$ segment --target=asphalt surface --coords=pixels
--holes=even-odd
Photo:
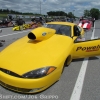
[[[59,81],[46,90],[40,93],[36,94],[34,94],[30,95],[17,93],[6,89],[0,86],[0,99],[3,100],[71,100],[71,96],[72,97],[73,90],[75,86],[76,82],[77,79],[84,60],[85,59],[76,59],[78,60],[73,60],[69,66],[70,67],[65,67],[65,69]],[[88,59],[88,62],[86,71],[84,80],[83,85],[81,92],[80,98],[78,99],[76,100],[96,100],[100,100],[100,56],[96,56]],[[3,39],[5,40],[5,43],[3,47],[0,47],[0,51],[1,51],[9,45],[18,39],[26,35],[27,35],[30,30],[20,31],[12,31],[12,28],[2,28],[2,33],[0,33],[0,40]],[[94,31],[94,37],[99,37],[100,39],[100,21],[96,21],[95,24],[95,28],[91,28],[93,29],[89,31],[85,34],[85,36],[87,39],[91,39],[93,31]],[[75,100],[77,99],[72,99],[73,100]]]

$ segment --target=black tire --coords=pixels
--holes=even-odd
[[[70,54],[65,61],[64,64],[64,65],[62,69],[62,74],[63,72],[65,67],[68,67],[71,61],[72,61],[71,56]]]
[[[71,64],[72,58],[71,60],[71,55],[69,55],[65,61],[64,66],[69,66],[70,62]]]

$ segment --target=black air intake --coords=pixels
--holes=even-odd
[[[55,29],[43,27],[39,27],[34,29],[28,34],[28,38],[33,40],[42,41],[48,39],[54,35],[56,31]]]
[[[23,78],[23,77],[11,71],[6,69],[0,68],[0,72],[1,71],[9,75],[21,78]]]
[[[31,31],[28,35],[28,38],[33,40],[37,38],[36,37]]]

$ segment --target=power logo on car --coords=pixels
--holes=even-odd
[[[89,52],[94,51],[98,51],[100,49],[100,45],[98,45],[96,46],[85,47],[79,46],[81,47],[77,47],[76,51],[82,50],[83,51]]]

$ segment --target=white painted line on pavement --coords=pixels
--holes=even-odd
[[[71,97],[70,100],[80,100],[80,98],[81,94],[84,81],[84,79],[87,67],[88,62],[88,58],[85,58],[82,64],[82,66],[79,73],[75,86]]]
[[[26,32],[31,31],[29,30],[25,31],[23,31],[10,34],[0,36],[1,37],[10,36],[8,35],[13,35]]]
[[[95,22],[94,24],[94,28],[92,34],[91,39],[94,39],[94,35],[95,29]]]
[[[70,100],[80,100],[81,95],[84,81],[86,71],[88,63],[88,58],[85,58],[83,61],[79,74],[74,88],[71,96]],[[94,38],[95,26],[94,24],[94,29],[92,33],[91,39],[93,39]]]

